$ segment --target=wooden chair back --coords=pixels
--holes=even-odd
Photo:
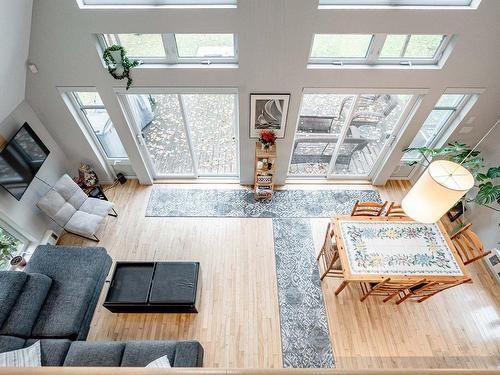
[[[466,265],[475,261],[490,254],[492,251],[485,251],[484,246],[482,242],[475,232],[470,229],[471,224],[469,223],[454,234],[450,237],[464,264]]]
[[[406,214],[402,208],[403,207],[399,204],[394,203],[396,202],[391,202],[389,206],[385,215],[385,216],[390,217],[396,217],[405,218],[409,218]]]
[[[386,302],[393,298],[397,295],[403,290],[413,288],[421,284],[425,283],[425,279],[421,279],[417,281],[390,280],[392,278],[385,278],[384,280],[378,283],[370,283],[364,282],[360,283],[361,289],[363,294],[360,300],[362,303],[368,296],[385,296],[383,302]]]
[[[421,285],[417,285],[413,287],[403,290],[399,294],[399,299],[396,303],[398,305],[408,299],[412,298],[416,298],[419,303],[424,301],[438,293],[450,288],[460,285],[464,283],[471,282],[470,278],[464,280],[458,281],[431,281],[425,282]]]
[[[351,216],[380,216],[384,210],[385,206],[387,205],[387,201],[383,203],[371,202],[361,202],[358,200],[355,204],[352,211]]]
[[[322,267],[320,267],[321,275],[320,279],[323,280],[327,276],[331,277],[342,278],[343,274],[339,259],[339,254],[337,246],[335,242],[335,237],[333,229],[333,225],[329,222],[326,233],[324,241],[323,246],[317,258],[318,262],[322,263]]]

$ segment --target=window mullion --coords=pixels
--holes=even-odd
[[[386,39],[387,34],[374,34],[373,39],[369,49],[366,61],[367,64],[376,64],[379,58],[380,53],[382,49]]]
[[[174,33],[164,33],[166,34],[162,34],[162,38],[164,46],[166,58],[166,62],[170,64],[174,64],[178,63],[178,55],[177,46]]]

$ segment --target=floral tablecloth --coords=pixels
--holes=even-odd
[[[394,221],[347,221],[340,221],[340,226],[346,254],[352,274],[372,274],[452,276],[464,276],[462,271],[438,226],[434,224],[423,224],[414,222]]]

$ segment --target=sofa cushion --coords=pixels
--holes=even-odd
[[[103,217],[106,217],[111,209],[113,208],[113,203],[103,200],[95,198],[89,198],[80,206],[79,210],[84,212],[96,215]]]
[[[67,339],[40,339],[41,351],[41,362],[42,366],[62,366],[64,362],[67,353],[71,344],[71,341]],[[28,339],[25,344],[25,346],[29,346],[39,340],[37,339]]]
[[[204,350],[200,343],[196,341],[178,341],[177,343],[176,352],[174,360],[173,367],[203,367],[203,362]]]
[[[128,341],[125,346],[125,350],[123,354],[123,358],[121,364],[122,367],[145,367],[153,361],[163,356],[167,355],[172,365],[176,354],[177,341]]]
[[[125,343],[121,342],[76,341],[71,343],[71,345],[64,362],[64,366],[80,366],[87,367],[92,366],[94,367],[107,366],[118,367],[120,365],[125,347]]]
[[[49,190],[37,203],[37,207],[45,213],[55,221],[59,226],[64,227],[76,211],[75,207],[66,201],[57,191],[53,190]]]
[[[25,339],[17,337],[11,336],[0,336],[0,353],[11,351],[23,348],[25,344]]]
[[[10,271],[1,271],[0,274],[0,327],[8,317],[17,299],[23,288],[27,278],[26,274],[22,272]]]
[[[64,227],[67,231],[85,236],[91,236],[96,233],[98,228],[100,224],[103,220],[103,217],[101,216],[81,211],[76,211],[72,217],[69,220]]]
[[[53,190],[57,191],[64,199],[76,209],[79,209],[82,204],[84,203],[87,198],[87,196],[83,191],[72,179],[69,175],[65,174],[57,181],[53,188]]]
[[[27,274],[27,278],[22,291],[19,295],[16,302],[11,310],[9,315],[0,329],[0,335],[6,335],[18,336],[26,338],[30,336],[31,330],[37,318],[41,308],[48,294],[52,281],[48,276],[40,274],[34,273],[32,274]]]
[[[85,248],[43,245],[37,247],[26,268],[26,272],[43,273],[52,279],[52,286],[33,328],[31,334],[32,338],[57,338],[84,339],[92,316],[103,284],[111,264],[111,260],[104,248],[94,247]]]

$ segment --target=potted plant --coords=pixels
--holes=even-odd
[[[25,258],[22,256],[14,256],[10,261],[10,265],[14,267],[22,267],[26,266],[27,262]]]
[[[142,62],[134,59],[129,59],[126,55],[126,50],[121,46],[117,45],[113,45],[113,46],[106,48],[103,53],[103,59],[109,72],[114,78],[119,80],[127,78],[127,84],[126,89],[128,90],[131,85],[133,81],[130,75],[130,70],[138,65]]]
[[[465,212],[467,203],[475,203],[497,211],[500,211],[495,205],[500,205],[500,185],[497,180],[500,176],[500,166],[491,167],[484,171],[485,163],[480,151],[475,150],[471,152],[471,148],[465,144],[456,142],[439,148],[430,148],[426,147],[412,148],[404,148],[403,152],[409,152],[416,151],[422,156],[421,161],[410,161],[405,163],[411,166],[419,164],[426,167],[430,164],[431,160],[436,158],[449,160],[462,165],[471,172],[476,182],[475,189],[471,190],[457,205],[461,205],[461,207],[455,207],[459,211]],[[457,230],[464,224],[461,224],[453,230]]]
[[[259,135],[259,139],[257,140],[261,143],[262,149],[266,150],[273,146],[274,146],[275,142],[277,138],[275,132],[271,130],[262,130]]]

